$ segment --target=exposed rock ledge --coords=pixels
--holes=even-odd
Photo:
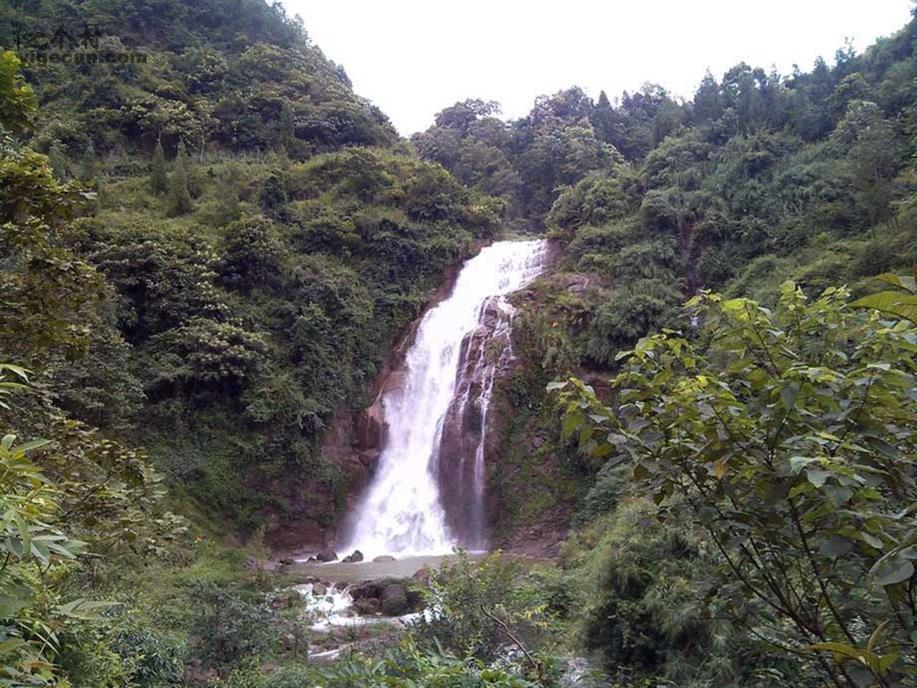
[[[371,388],[373,404],[357,413],[343,407],[336,413],[318,447],[321,456],[338,466],[344,473],[346,504],[342,506],[333,494],[304,475],[301,480],[275,481],[261,488],[270,494],[282,496],[287,506],[284,510],[268,509],[265,514],[268,521],[265,536],[266,544],[279,555],[320,550],[336,543],[341,525],[336,519],[342,512],[350,513],[363,489],[370,481],[385,440],[386,426],[381,402],[383,393],[403,383],[401,368],[408,350],[413,343],[422,315],[446,298],[451,292],[464,261],[445,269],[441,285],[424,306],[420,314],[395,337],[395,344],[383,361],[380,370]],[[482,243],[475,247],[476,252],[483,247]]]
[[[343,408],[335,415],[319,445],[322,456],[341,468],[346,480],[346,504],[335,502],[335,496],[308,481],[272,486],[270,494],[282,494],[289,505],[285,511],[269,513],[266,541],[278,557],[317,551],[336,544],[347,525],[335,520],[335,515],[352,513],[357,501],[371,478],[385,441],[386,427],[381,401],[383,393],[402,385],[404,374],[402,368],[407,351],[413,343],[422,315],[450,295],[464,261],[446,270],[440,287],[427,302],[418,317],[395,338],[396,343],[384,360],[372,387],[373,403],[358,413]],[[567,513],[549,513],[538,523],[499,538],[490,545],[506,550],[534,556],[550,556],[556,553],[558,544],[566,532]],[[500,365],[495,382],[493,417],[489,419],[490,430],[485,441],[487,483],[491,482],[493,469],[509,439],[508,424],[513,411],[505,392],[505,385],[518,362]],[[481,328],[469,337],[466,346],[476,338],[488,340],[497,321],[496,313],[489,313]],[[491,524],[498,520],[499,502],[488,497],[487,511]],[[564,285],[573,293],[591,287],[587,282]],[[553,245],[547,259],[549,266],[557,259],[558,248]],[[473,419],[467,418],[458,427],[473,425]]]

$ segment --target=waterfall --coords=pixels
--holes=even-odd
[[[382,397],[387,437],[373,480],[355,511],[347,550],[358,549],[370,558],[380,554],[416,555],[448,553],[455,544],[478,549],[484,545],[484,440],[494,376],[501,360],[511,355],[509,337],[512,309],[505,296],[529,284],[545,267],[547,248],[545,240],[496,242],[465,263],[448,298],[429,310],[422,318],[404,362],[404,382]],[[444,504],[443,492],[452,497]],[[471,425],[468,433],[458,428]]]

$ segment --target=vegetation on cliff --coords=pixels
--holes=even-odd
[[[291,688],[305,686],[558,686],[568,653],[593,653],[597,685],[904,687],[914,678],[914,284],[909,275],[915,254],[917,20],[860,55],[842,49],[833,62],[785,76],[740,64],[718,79],[707,74],[691,101],[681,102],[657,86],[595,102],[576,87],[538,100],[529,116],[505,124],[493,104],[472,99],[441,111],[431,129],[402,142],[379,109],[353,93],[345,72],[310,42],[301,24],[263,1],[46,0],[13,4],[0,20],[0,69],[0,684],[10,686]],[[427,592],[432,611],[395,649],[320,667],[306,660],[308,636],[299,594],[277,590],[286,582],[246,562],[297,498],[319,526],[336,524],[354,476],[319,452],[319,439],[337,411],[362,407],[387,352],[451,267],[502,227],[554,236],[561,247],[555,272],[517,297],[517,365],[499,393],[513,415],[491,486],[496,533],[510,542],[540,518],[555,535],[573,525],[556,566],[526,568],[494,557],[477,566],[463,558],[434,575]],[[48,48],[128,56],[127,61],[41,61],[35,56]]]

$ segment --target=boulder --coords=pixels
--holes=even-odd
[[[425,566],[425,567],[419,570],[412,576],[413,580],[422,585],[426,587],[429,583],[431,578],[431,572],[430,568]]]
[[[319,562],[328,562],[335,561],[339,558],[337,554],[332,548],[326,548],[317,553],[315,557]]]
[[[381,608],[383,613],[388,616],[399,616],[409,611],[409,603],[407,593],[403,585],[396,583],[392,583],[385,586],[382,592],[381,601]]]
[[[374,558],[373,562],[379,563],[390,562],[396,561],[395,557],[388,555],[381,555]]]
[[[381,597],[382,591],[385,584],[381,581],[366,581],[361,583],[351,586],[349,590],[352,599],[356,600]]]
[[[373,615],[379,612],[380,602],[378,598],[370,597],[368,598],[363,598],[355,601],[353,605],[354,610],[356,610],[358,614],[366,616],[367,615]]]
[[[352,554],[346,557],[342,561],[345,563],[354,563],[363,561],[364,556],[359,550],[355,550]]]
[[[321,597],[325,595],[327,591],[327,589],[325,585],[321,583],[314,583],[312,588],[312,592],[313,596],[317,597]]]

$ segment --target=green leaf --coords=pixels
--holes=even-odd
[[[26,585],[15,583],[6,583],[0,593],[0,619],[9,619],[15,617],[21,610],[29,605],[32,599],[32,590]]]
[[[791,383],[783,386],[781,390],[781,400],[786,410],[790,411],[794,408],[799,390],[799,386]]]
[[[821,488],[825,483],[828,477],[832,475],[831,471],[818,468],[806,468],[806,474],[807,478],[810,483],[817,488]]]
[[[885,291],[863,297],[851,303],[850,306],[856,308],[870,308],[912,321],[917,324],[917,295],[898,291]]]
[[[879,566],[872,573],[876,583],[883,586],[895,585],[901,583],[910,579],[914,572],[914,566],[912,562],[906,559],[896,558],[896,559],[881,561]]]
[[[14,448],[19,452],[26,453],[36,450],[49,444],[49,440],[38,439],[22,444],[18,445]]]
[[[834,536],[823,542],[818,551],[825,556],[840,556],[845,554],[853,549],[853,543],[846,538],[838,536]]]
[[[885,282],[901,289],[907,290],[911,293],[917,293],[917,284],[915,281],[914,277],[903,275],[899,276],[892,273],[884,273],[877,276],[875,279]]]
[[[60,615],[75,619],[84,620],[96,620],[101,618],[101,612],[119,605],[117,602],[95,601],[86,600],[81,598],[60,606],[56,610]]]
[[[789,460],[791,470],[794,474],[798,474],[809,464],[819,460],[814,457],[796,456],[792,456]]]
[[[817,651],[826,651],[834,654],[853,659],[859,659],[863,656],[863,651],[851,645],[834,642],[823,642],[811,645],[810,649]]]

